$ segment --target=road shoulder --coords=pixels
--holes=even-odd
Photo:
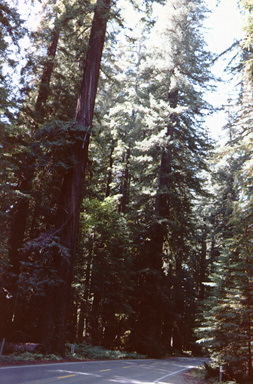
[[[203,376],[200,371],[199,369],[191,369],[191,370],[181,373],[178,374],[174,376],[170,377],[170,381],[169,384],[208,384],[208,381],[206,381],[201,377]]]

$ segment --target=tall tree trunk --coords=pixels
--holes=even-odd
[[[204,226],[203,232],[201,240],[201,250],[200,259],[199,264],[200,262],[199,271],[199,277],[198,281],[199,285],[199,298],[200,300],[204,300],[205,296],[205,286],[204,284],[207,273],[207,256],[206,231],[206,226]]]
[[[95,9],[91,30],[88,49],[80,92],[78,99],[76,112],[75,121],[79,128],[82,127],[82,140],[77,140],[73,146],[71,151],[73,166],[66,174],[63,181],[58,207],[56,230],[58,236],[60,237],[61,243],[69,249],[73,256],[75,253],[79,222],[80,211],[83,194],[84,180],[88,157],[89,136],[92,124],[96,96],[99,78],[99,74],[103,48],[105,39],[106,27],[109,16],[110,4],[110,0],[98,0]]]
[[[248,343],[247,341],[248,347],[248,375],[249,383],[252,383],[253,381],[253,375],[252,358],[252,337],[251,314],[249,311],[248,318],[248,326],[247,333]]]
[[[56,53],[59,39],[60,31],[60,27],[57,20],[55,26],[52,32],[51,41],[48,47],[47,54],[47,60],[44,66],[40,83],[38,95],[35,106],[35,118],[36,122],[43,122],[45,113],[45,109],[44,108],[50,93],[50,83],[53,71],[55,60]]]
[[[30,192],[31,185],[30,181],[33,177],[33,171],[29,166],[22,173],[22,177],[19,184],[19,191],[23,194],[20,198],[14,205],[11,212],[12,219],[10,228],[9,249],[10,272],[11,272],[9,285],[11,294],[7,300],[6,298],[6,304],[7,310],[5,310],[4,319],[0,325],[3,329],[4,337],[9,341],[15,332],[15,326],[13,320],[16,314],[17,302],[17,283],[20,272],[20,264],[21,258],[19,249],[22,247],[25,236],[28,212],[29,208],[29,200],[30,196],[26,193]]]
[[[84,293],[82,303],[81,301],[80,313],[78,321],[78,328],[77,339],[79,343],[82,343],[84,339],[84,325],[85,327],[85,335],[86,333],[88,338],[88,336],[89,330],[88,332],[89,325],[88,327],[89,317],[88,315],[89,311],[89,302],[90,294],[91,278],[92,268],[93,254],[93,250],[94,236],[90,237],[89,251],[86,268],[85,274],[85,278]]]
[[[55,228],[53,234],[57,236],[61,245],[70,252],[68,260],[62,257],[57,267],[59,277],[63,283],[51,290],[51,295],[55,295],[58,299],[53,309],[53,316],[54,320],[51,326],[53,329],[53,337],[49,338],[45,338],[47,349],[64,355],[66,330],[66,314],[72,278],[73,265],[78,236],[80,212],[83,195],[85,173],[88,157],[89,137],[92,124],[95,102],[99,78],[99,74],[103,48],[105,39],[107,20],[108,22],[110,7],[110,0],[98,0],[95,7],[84,71],[79,95],[77,104],[75,120],[78,129],[82,131],[82,139],[77,139],[71,150],[71,157],[73,162],[73,166],[65,175],[62,185],[57,211]]]
[[[102,339],[102,332],[103,332],[101,324],[101,313],[102,301],[101,296],[98,289],[94,289],[93,296],[93,300],[92,307],[89,320],[89,341],[94,345],[100,345],[100,343]]]
[[[119,207],[119,211],[125,213],[127,212],[127,210],[129,202],[129,196],[130,180],[129,167],[129,163],[131,152],[130,145],[130,143],[124,156],[126,158],[124,159],[125,163],[125,168],[123,173],[121,182],[120,191],[121,197]]]
[[[113,159],[113,155],[115,147],[115,141],[113,138],[111,141],[110,155],[109,162],[109,166],[107,178],[106,189],[106,197],[109,197],[111,194],[111,189],[112,175]]]

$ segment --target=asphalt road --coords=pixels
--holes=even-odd
[[[207,359],[201,358],[186,358],[179,357],[160,360],[151,359],[147,360],[120,360],[98,361],[91,361],[70,363],[45,364],[7,367],[0,367],[0,384],[93,384],[111,384],[115,383],[122,384],[162,384],[169,383],[171,378],[191,368],[201,365]]]

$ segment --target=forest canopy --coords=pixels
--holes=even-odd
[[[210,12],[207,0],[123,0],[116,2],[108,0],[59,0],[27,1],[26,13],[21,9],[22,1],[3,0],[0,6],[0,104],[1,171],[0,210],[0,338],[13,343],[38,343],[45,352],[65,355],[67,342],[138,353],[145,356],[158,358],[178,353],[209,353],[214,367],[222,365],[226,376],[244,382],[252,380],[253,271],[252,266],[252,110],[252,1],[238,0],[238,10],[245,19],[244,36],[238,36],[231,46],[219,54],[210,53],[206,40],[205,21]],[[221,80],[214,76],[211,66],[220,61],[226,62],[231,86],[237,84],[235,97],[217,108],[227,116],[222,143],[213,136],[207,117],[218,112],[209,99]]]

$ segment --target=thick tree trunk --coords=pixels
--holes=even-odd
[[[29,207],[29,195],[26,195],[28,190],[30,193],[31,186],[29,182],[33,176],[33,172],[24,175],[24,180],[21,181],[19,188],[19,191],[24,194],[20,199],[14,206],[11,213],[12,216],[11,231],[9,242],[9,257],[10,263],[12,267],[12,271],[17,279],[19,274],[20,268],[20,257],[19,250],[23,244],[26,228],[26,223],[27,215]]]
[[[96,6],[90,34],[89,44],[84,71],[80,92],[77,105],[75,121],[79,128],[82,127],[83,132],[82,136],[82,140],[78,140],[72,148],[71,154],[73,163],[73,167],[68,171],[64,178],[58,206],[56,229],[56,233],[60,237],[61,243],[69,249],[72,255],[74,255],[76,246],[79,222],[80,211],[83,194],[84,180],[88,157],[89,136],[92,124],[96,96],[99,78],[99,73],[105,37],[107,21],[109,17],[110,0],[98,0]]]
[[[58,275],[62,282],[59,286],[52,289],[51,294],[57,296],[58,300],[53,309],[53,324],[51,325],[53,344],[48,337],[47,349],[64,355],[64,350],[66,331],[66,314],[70,291],[74,259],[76,248],[78,235],[80,211],[83,195],[85,172],[88,159],[88,151],[90,131],[92,124],[95,102],[99,78],[99,74],[103,48],[105,39],[107,20],[108,22],[110,7],[110,0],[98,0],[95,8],[86,60],[80,92],[77,105],[75,121],[79,130],[81,129],[82,133],[82,139],[77,139],[71,150],[71,155],[73,166],[66,174],[63,181],[57,212],[55,229],[53,235],[57,236],[61,245],[69,251],[69,259],[67,260],[62,257],[58,266]]]
[[[11,216],[12,218],[10,228],[9,248],[10,276],[8,287],[10,294],[8,294],[9,298],[5,300],[7,309],[4,315],[4,321],[1,323],[0,328],[4,327],[4,337],[9,341],[15,332],[13,320],[15,314],[17,318],[16,308],[17,296],[17,283],[20,272],[20,262],[22,261],[20,253],[20,249],[23,245],[24,240],[26,236],[27,222],[29,207],[31,187],[31,182],[33,178],[34,171],[32,165],[31,167],[27,158],[21,171],[20,182],[18,188],[22,195],[11,210]],[[29,156],[32,163],[34,158]]]

